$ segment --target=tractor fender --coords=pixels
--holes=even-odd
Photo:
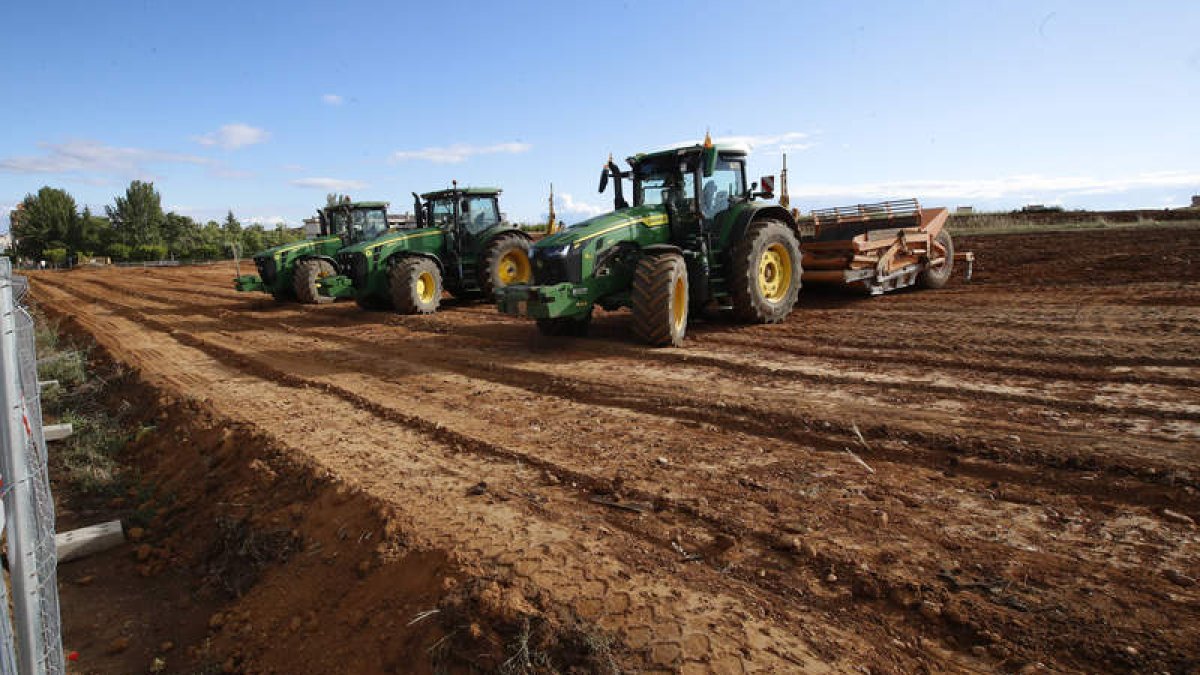
[[[765,205],[758,208],[750,208],[743,211],[735,222],[729,233],[725,248],[730,249],[745,236],[747,230],[752,222],[766,218],[776,219],[786,224],[793,232],[798,240],[801,236],[798,226],[791,212],[779,205]]]
[[[522,238],[527,242],[531,244],[533,243],[533,237],[526,232],[517,228],[512,228],[510,229],[502,230],[496,233],[491,239],[495,239],[497,237],[514,234]]]
[[[677,246],[669,244],[653,244],[642,247],[640,250],[645,256],[655,256],[669,253],[682,254],[683,252],[681,248]]]
[[[341,274],[341,267],[333,256],[321,255],[304,254],[296,258],[294,262],[298,263],[307,260],[321,260],[329,263],[334,269],[336,274]]]
[[[389,256],[386,261],[387,268],[390,268],[404,259],[416,257],[430,259],[438,268],[440,273],[445,277],[446,271],[440,258],[429,253],[409,250],[402,250],[394,253]]]

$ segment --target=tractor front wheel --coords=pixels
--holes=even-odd
[[[318,287],[318,281],[323,278],[335,275],[335,270],[331,263],[325,260],[317,259],[302,260],[297,264],[293,278],[294,290],[297,298],[301,303],[310,304],[320,304],[332,302],[333,298],[320,295]]]
[[[797,301],[801,282],[801,255],[798,241],[794,232],[783,223],[775,220],[760,220],[750,224],[744,237],[734,248],[732,255],[731,293],[734,311],[739,320],[756,323],[776,323],[787,317]]]
[[[394,309],[400,314],[430,314],[436,311],[440,304],[442,293],[442,278],[439,268],[432,260],[422,257],[411,257],[403,259],[392,266],[389,272],[389,285]]]
[[[658,346],[681,346],[686,332],[689,309],[689,292],[687,268],[682,256],[675,254],[642,257],[635,269],[631,295],[632,325],[633,331],[638,338],[651,345]]]
[[[951,276],[953,270],[954,250],[953,242],[950,234],[946,229],[942,229],[933,240],[933,245],[928,254],[928,258],[942,260],[936,265],[928,265],[918,276],[917,282],[920,287],[927,289],[935,289],[943,287]]]
[[[490,301],[494,299],[496,290],[512,284],[529,284],[532,279],[532,268],[529,258],[530,243],[525,237],[511,233],[496,236],[489,244],[483,257],[483,265],[480,271],[480,284],[485,300]]]

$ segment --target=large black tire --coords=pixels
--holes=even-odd
[[[273,291],[271,293],[272,298],[277,302],[281,303],[288,302],[294,299],[292,292],[284,288],[283,290]]]
[[[735,245],[732,252],[730,283],[734,313],[739,320],[755,323],[776,323],[787,317],[797,301],[801,284],[801,255],[798,241],[793,231],[784,223],[774,220],[765,219],[751,223],[742,240]]]
[[[541,334],[548,336],[564,336],[583,337],[587,335],[592,317],[592,310],[579,317],[566,317],[546,319],[537,319],[536,323]]]
[[[440,304],[443,289],[441,273],[437,265],[427,257],[405,257],[389,269],[389,285],[393,308],[400,314],[430,314],[436,311]]]
[[[631,294],[632,328],[635,335],[644,342],[656,346],[681,346],[686,332],[689,308],[689,292],[687,268],[682,256],[674,253],[654,256],[647,256],[640,259],[635,269]]]
[[[942,229],[934,239],[935,243],[943,248],[944,252],[942,263],[936,266],[929,266],[918,274],[917,284],[922,288],[929,289],[937,289],[943,287],[949,280],[953,272],[954,250],[953,242],[950,234],[946,229]],[[929,253],[931,258],[938,257],[935,249]]]
[[[322,278],[335,275],[335,269],[330,262],[320,259],[308,259],[297,263],[293,278],[293,284],[296,297],[299,302],[307,304],[321,304],[332,302],[333,298],[320,295],[318,288],[318,281]]]
[[[497,235],[489,243],[482,257],[483,264],[480,269],[480,285],[485,300],[490,301],[494,299],[496,290],[512,284],[527,284],[532,282],[532,267],[529,260],[530,241],[522,235],[513,232]]]

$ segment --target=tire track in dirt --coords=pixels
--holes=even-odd
[[[855,578],[855,582],[861,584],[865,584],[864,588],[869,589],[862,592],[868,595],[877,597],[880,593],[879,588],[882,588],[885,594],[890,593],[889,589],[901,589],[905,587],[901,584],[897,584],[887,579],[885,575],[871,575],[865,576],[860,575]],[[838,561],[843,568],[853,569],[852,565],[847,565],[845,560]],[[902,599],[897,602],[902,605],[904,604],[902,589],[900,593]],[[368,400],[363,402],[364,404],[375,405]],[[280,377],[277,373],[273,377]],[[342,392],[345,394],[350,394],[350,392]],[[724,524],[727,529],[729,524]],[[245,358],[243,355],[239,358]],[[865,577],[866,581],[862,581]],[[872,588],[876,590],[870,590]]]
[[[683,594],[679,585],[668,586],[613,560],[601,544],[579,544],[570,532],[541,519],[534,523],[513,510],[518,502],[490,502],[482,510],[466,508],[418,509],[406,515],[412,533],[434,530],[427,543],[478,558],[494,557],[494,564],[548,594],[586,620],[618,633],[646,659],[640,667],[680,669],[684,672],[779,672],[796,668],[819,673],[829,669],[802,638],[779,628],[752,606],[742,606],[742,601],[714,591],[713,583],[726,584],[710,573],[708,590]],[[400,414],[350,392],[251,364],[247,357],[142,317],[164,337],[216,358],[212,366],[225,372],[206,383],[212,388],[235,373],[253,375],[254,383],[238,382],[248,401],[297,401],[317,396],[320,400],[303,415],[291,414],[298,419],[319,419],[330,414],[354,419],[366,413],[373,421],[360,420],[355,429],[370,431],[378,447],[395,446],[395,433],[415,433],[440,445],[440,452],[430,453],[428,443],[411,438],[408,445],[424,451],[410,452],[403,471],[388,475],[405,478],[405,490],[423,487],[430,503],[443,503],[449,495],[465,495],[478,477],[496,471],[485,459],[474,460],[455,451],[457,446],[479,443],[426,420]],[[358,465],[353,477],[371,486],[368,476],[380,474],[379,460],[394,457],[359,453],[350,463]],[[160,363],[179,349],[124,346],[123,353],[142,351],[131,361],[143,364]],[[96,321],[82,321],[99,336],[138,333],[114,328],[111,318],[106,325]],[[353,409],[341,414],[325,394],[333,393]],[[377,430],[380,421],[396,422],[405,432]],[[310,456],[325,464],[330,458],[310,449]],[[845,647],[854,641],[849,634],[835,636]],[[265,429],[274,436],[281,432],[269,419]],[[756,647],[749,660],[741,649],[747,644]],[[292,393],[272,395],[261,390],[286,389]],[[286,435],[282,440],[295,447],[305,447]],[[118,312],[121,321],[139,322]],[[383,482],[394,493],[392,480]],[[438,456],[446,458],[425,467]],[[58,288],[63,295],[74,292]]]
[[[732,431],[803,444],[827,452],[841,454],[855,432],[851,425],[794,413],[765,410],[752,405],[721,402],[715,410],[710,400],[676,396],[659,388],[645,389],[628,380],[610,384],[600,375],[588,380],[498,364],[495,359],[482,359],[470,353],[440,348],[441,354],[422,352],[415,358],[399,348],[393,358],[419,359],[467,377],[522,389],[536,394],[563,397],[593,405],[620,408],[657,417],[668,416],[683,422],[716,425]],[[874,445],[861,451],[868,458],[941,470],[965,456],[992,461],[993,465],[959,464],[957,470],[977,478],[1065,487],[1081,494],[1102,494],[1108,486],[1057,475],[1048,477],[1010,465],[1060,469],[1070,472],[1104,471],[1119,476],[1134,475],[1152,484],[1162,483],[1162,475],[1143,466],[1087,460],[1029,446],[1028,442],[1014,453],[1009,442],[997,445],[986,437],[963,437],[899,430],[888,426],[864,425],[858,429]],[[634,356],[685,367],[710,366],[735,372],[744,367],[707,356],[656,350]],[[354,341],[370,349],[376,343],[288,324],[287,331],[344,341]],[[911,444],[898,452],[878,449],[873,442],[899,440]],[[115,292],[145,295],[144,291],[88,280]],[[745,370],[778,377],[778,370],[745,364]],[[1157,487],[1149,489],[1150,500],[1135,503],[1160,503],[1164,497]],[[1011,428],[994,433],[997,438],[1025,429]],[[628,354],[632,349],[618,349],[607,352]],[[199,306],[181,308],[199,312]],[[228,320],[241,321],[235,314]]]

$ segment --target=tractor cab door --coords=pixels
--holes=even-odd
[[[736,203],[744,198],[747,193],[744,157],[719,156],[710,176],[700,176],[700,191],[698,197],[700,217],[704,220],[704,230],[711,232],[717,230],[717,221]]]
[[[461,195],[458,201],[458,233],[460,252],[466,260],[476,259],[482,251],[494,229],[498,227],[501,221],[497,198],[493,195]]]

